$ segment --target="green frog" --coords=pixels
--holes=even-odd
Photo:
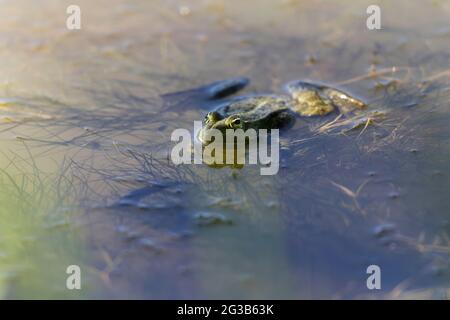
[[[249,95],[235,98],[221,103],[204,117],[202,128],[197,136],[202,143],[208,143],[208,130],[217,129],[224,133],[228,129],[280,129],[294,122],[296,116],[310,117],[327,115],[333,113],[346,114],[367,108],[366,104],[358,99],[340,90],[321,84],[299,80],[291,82],[286,85],[287,95],[263,94]],[[248,79],[238,78],[215,83],[204,88],[211,99],[224,96],[224,93],[229,94],[241,89],[248,83]]]

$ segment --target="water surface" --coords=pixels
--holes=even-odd
[[[366,8],[372,1],[167,1],[77,1],[82,11],[82,30],[65,29],[66,9],[70,1],[3,0],[0,16],[0,179],[6,210],[0,210],[2,241],[0,245],[0,294],[4,297],[21,297],[183,298],[448,298],[449,285],[449,145],[450,7],[447,1],[378,1],[382,11],[382,31],[366,29]],[[177,128],[193,129],[193,121],[202,119],[208,106],[195,99],[182,100],[169,111],[160,94],[180,91],[236,76],[250,77],[251,83],[241,94],[264,92],[282,93],[283,84],[294,79],[312,79],[346,90],[388,114],[384,120],[366,128],[348,133],[329,125],[333,118],[298,120],[292,129],[282,133],[281,168],[276,176],[260,176],[258,167],[214,169],[204,165],[175,167],[168,159],[171,132]],[[83,271],[83,291],[74,293],[65,289],[65,269],[68,264],[79,264]],[[366,285],[366,267],[372,263],[382,267],[382,291],[368,291]]]

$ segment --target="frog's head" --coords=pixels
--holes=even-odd
[[[209,130],[214,129],[220,130],[224,136],[227,129],[244,129],[243,124],[244,124],[239,115],[233,115],[226,117],[224,117],[217,112],[209,112],[203,121],[203,125],[201,130],[199,134],[199,137],[202,142],[209,140],[207,137]]]

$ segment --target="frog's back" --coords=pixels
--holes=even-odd
[[[278,111],[282,109],[286,109],[288,104],[288,100],[286,97],[273,95],[257,95],[251,96],[241,97],[225,104],[217,108],[216,111],[224,117],[237,114],[244,115],[249,118],[256,119],[260,117],[265,117],[271,113]]]

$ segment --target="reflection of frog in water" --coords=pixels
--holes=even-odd
[[[342,91],[318,84],[300,81],[294,81],[285,86],[290,96],[264,94],[239,97],[222,103],[213,111],[208,113],[203,122],[203,127],[199,134],[199,138],[203,143],[207,143],[208,130],[217,129],[224,133],[226,129],[278,129],[284,127],[295,120],[295,114],[306,117],[327,115],[333,112],[344,114],[366,108],[365,104],[359,100],[350,96]],[[244,87],[248,80],[239,78],[216,83],[205,87],[212,97],[232,93]]]

